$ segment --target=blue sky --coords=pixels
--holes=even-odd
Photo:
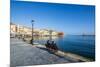
[[[94,34],[95,28],[95,6],[83,5],[78,5],[68,4],[46,3],[35,2],[31,2],[15,1],[11,1],[11,22],[15,23],[16,24],[20,24],[26,26],[31,27],[31,21],[32,19],[35,20],[35,28],[45,29],[43,28],[53,29],[55,30],[64,32],[66,34],[80,34],[85,33],[90,34]]]

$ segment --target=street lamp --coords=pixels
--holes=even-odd
[[[49,31],[50,41],[52,41],[52,32],[54,31],[50,30]]]
[[[34,45],[34,39],[33,35],[34,29],[34,20],[31,21],[32,25],[32,35],[31,44]]]

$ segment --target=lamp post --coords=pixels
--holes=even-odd
[[[49,30],[50,41],[52,41],[52,30]]]
[[[34,45],[34,39],[33,35],[34,29],[33,30],[34,26],[34,20],[31,21],[32,25],[32,35],[31,44]]]

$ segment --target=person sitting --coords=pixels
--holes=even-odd
[[[56,44],[56,42],[55,44],[53,40],[52,43],[51,48],[54,50],[58,50],[58,48]]]
[[[54,47],[55,48],[53,49],[58,50],[58,48],[55,42]]]
[[[46,48],[50,48],[50,44],[49,39],[46,44],[45,43]]]
[[[54,49],[54,41],[52,41],[51,44],[51,49]]]
[[[53,41],[47,40],[47,43],[45,44],[46,48],[50,48],[48,49],[56,51],[58,50],[58,48],[55,42]]]

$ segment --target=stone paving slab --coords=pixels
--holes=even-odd
[[[36,65],[50,64],[65,63],[72,62],[68,60],[70,59],[69,58],[65,59],[67,58],[61,57],[56,55],[51,52],[47,51],[48,50],[38,48],[26,43],[27,42],[23,42],[23,41],[16,38],[11,38],[10,41],[10,58],[11,58],[10,62],[10,66],[12,67],[21,66]]]

